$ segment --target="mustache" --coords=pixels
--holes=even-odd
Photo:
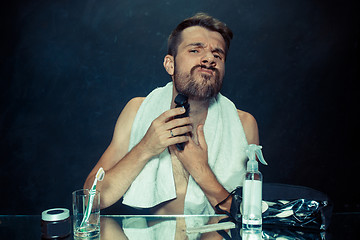
[[[191,69],[191,73],[192,73],[196,70],[194,69],[201,68],[208,69],[213,71],[217,73],[220,71],[214,67],[210,66],[203,65],[199,64],[200,65],[196,65]]]

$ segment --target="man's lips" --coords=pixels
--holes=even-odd
[[[197,65],[193,67],[190,72],[192,75],[195,71],[199,71],[197,72],[207,74],[214,76],[219,74],[219,70],[211,66],[207,67],[206,65]]]
[[[199,72],[206,73],[213,75],[214,74],[214,70],[209,68],[201,67],[199,67],[198,70]]]

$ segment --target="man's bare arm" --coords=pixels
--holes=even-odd
[[[127,176],[127,174],[137,174],[133,169],[128,169],[139,165],[134,162],[129,165],[129,161],[125,161],[121,164],[124,165],[116,175],[110,171],[120,160],[124,158],[127,153],[132,124],[139,108],[144,98],[134,98],[128,102],[118,118],[114,131],[112,141],[102,156],[85,181],[84,188],[90,188],[94,179],[95,174],[100,167],[103,167],[106,173],[106,176],[102,182],[98,182],[97,188],[101,193],[101,209],[108,206],[120,199],[123,194],[123,189],[127,189],[128,184],[124,181],[134,176]],[[122,178],[116,185],[114,183],[118,177]],[[124,173],[125,169],[131,170]],[[112,191],[111,188],[115,188]]]
[[[150,127],[142,140],[129,152],[128,151],[131,130],[136,114],[144,98],[134,98],[127,104],[120,115],[116,124],[112,141],[100,159],[87,178],[83,188],[90,188],[97,170],[102,166],[106,173],[104,180],[98,183],[97,188],[101,193],[101,208],[105,208],[117,202],[124,194],[151,157],[159,154],[169,146],[181,142],[189,141],[187,136],[182,136],[172,137],[170,134],[170,129],[178,128],[176,130],[183,134],[192,130],[183,126],[191,123],[189,118],[173,119],[174,116],[182,114],[184,110],[179,108],[166,111],[153,121]]]

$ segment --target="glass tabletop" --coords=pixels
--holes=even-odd
[[[215,229],[224,228],[228,234],[236,234],[237,239],[261,239],[258,235],[249,235],[244,233],[240,228],[228,223],[224,225],[218,224],[219,220],[227,217],[223,215],[199,216],[193,215],[189,216],[183,215],[168,215],[164,216],[150,215],[102,215],[100,220],[101,224],[100,239],[110,240],[125,239],[187,239],[224,239]],[[343,214],[333,214],[332,221],[329,229],[325,232],[304,231],[300,229],[278,229],[275,227],[263,226],[262,239],[358,239],[356,228],[360,220],[360,213],[345,213]],[[41,215],[0,215],[0,239],[41,239]],[[70,235],[67,239],[74,239]],[[227,229],[232,228],[232,230]]]

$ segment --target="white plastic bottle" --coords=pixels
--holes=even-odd
[[[242,204],[243,208],[242,213],[242,227],[244,231],[261,232],[262,230],[262,182],[263,178],[261,173],[258,169],[258,163],[256,160],[256,155],[262,164],[268,165],[267,164],[264,159],[261,151],[262,147],[254,144],[249,144],[246,150],[246,153],[249,159],[247,166],[247,170],[244,181],[243,188],[243,195]]]

